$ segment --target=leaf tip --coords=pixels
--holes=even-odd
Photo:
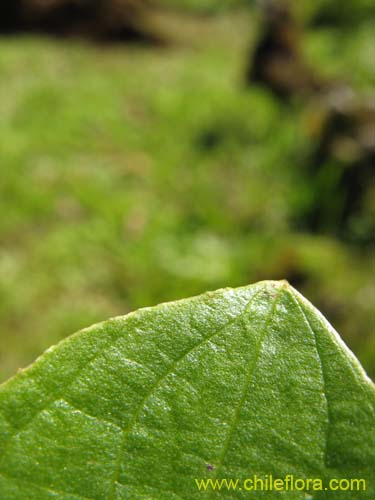
[[[279,281],[280,285],[280,288],[285,289],[287,289],[292,288],[292,287],[288,281],[289,280],[283,279]]]
[[[283,280],[275,280],[265,281],[264,283],[276,289],[277,290],[291,289],[292,287],[289,282],[285,279],[281,279]]]

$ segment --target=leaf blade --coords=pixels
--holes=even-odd
[[[113,319],[74,335],[46,353],[31,367],[0,387],[0,434],[3,445],[3,457],[0,461],[0,494],[3,488],[10,499],[22,498],[17,491],[26,482],[57,498],[87,497],[96,499],[171,498],[188,499],[201,497],[194,483],[194,477],[244,477],[244,473],[273,474],[278,478],[293,473],[300,477],[328,477],[359,472],[370,478],[375,459],[373,455],[375,391],[358,363],[323,317],[303,298],[284,282],[263,282],[236,290],[227,289],[180,301],[142,310],[127,316]],[[14,477],[14,493],[9,493],[9,483]],[[214,471],[207,475],[207,464],[212,464]],[[352,432],[353,419],[360,431]],[[235,491],[235,498],[243,498],[243,493]]]

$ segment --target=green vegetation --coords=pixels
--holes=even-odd
[[[182,0],[176,5],[176,2],[172,0],[159,0],[157,3],[160,5],[165,6],[169,8],[176,9],[177,5],[178,10],[184,10],[187,12],[191,12],[195,14],[216,14],[224,12],[232,9],[251,5],[253,3],[253,0],[223,0],[219,2],[216,0]]]
[[[306,179],[305,169],[313,144],[308,128],[319,118],[315,102],[296,102],[287,108],[264,89],[243,87],[243,74],[258,28],[256,15],[236,11],[200,19],[169,14],[164,22],[177,39],[165,48],[110,47],[32,37],[0,39],[0,307],[0,376],[1,380],[32,361],[41,351],[70,333],[99,320],[145,306],[225,286],[237,286],[263,279],[288,278],[329,317],[373,377],[375,364],[374,311],[374,281],[370,248],[342,241],[329,232],[313,235],[299,225],[299,218],[312,198],[320,196]],[[307,33],[304,49],[320,72],[348,81],[360,92],[371,90],[372,52],[372,25],[365,23],[350,32],[350,38],[328,28]]]
[[[375,465],[375,388],[338,335],[316,309],[285,282],[264,282],[234,290],[227,289],[146,309],[93,326],[67,339],[43,355],[31,367],[0,387],[0,497],[9,500],[80,500],[84,499],[109,500],[120,499],[187,500],[227,496],[228,492],[199,491],[195,480],[238,477],[242,481],[253,474],[283,478],[289,475],[299,478],[320,478],[312,491],[283,492],[284,499],[305,500],[309,492],[318,500],[332,497],[324,488],[332,480],[356,478],[366,482],[359,491],[334,492],[341,500],[359,494],[361,499],[374,499],[375,487],[371,482]],[[248,499],[249,491],[231,491],[231,498]],[[280,498],[280,491],[267,491],[267,498]]]

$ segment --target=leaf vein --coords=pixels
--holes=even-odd
[[[163,381],[173,372],[180,362],[184,360],[189,354],[211,340],[222,332],[226,328],[237,322],[246,312],[253,301],[262,291],[254,293],[254,294],[245,306],[243,311],[240,314],[223,325],[209,336],[205,337],[192,347],[182,353],[182,355],[175,360],[164,374],[152,384],[149,390],[145,395],[138,406],[129,425],[125,430],[123,440],[121,445],[115,470],[114,475],[112,480],[113,484],[113,490],[108,500],[113,500],[115,493],[115,486],[118,481],[118,477],[120,472],[121,456],[124,450],[127,436],[129,435],[142,411],[146,402],[154,392],[156,388],[160,386]]]
[[[319,362],[322,380],[323,386],[323,393],[325,402],[327,419],[326,437],[325,441],[324,460],[324,464],[327,465],[327,452],[329,436],[330,428],[330,411],[329,402],[327,396],[327,390],[325,370],[318,342],[316,333],[307,317],[305,312],[302,307],[299,300],[294,291],[292,291],[291,295],[299,310],[314,339],[315,347],[317,354],[317,358]]]
[[[65,497],[68,495],[72,498],[72,497],[77,500],[95,500],[95,499],[78,495],[77,494],[59,490],[46,487],[24,479],[20,479],[6,474],[4,472],[0,472],[0,476],[2,476],[5,480],[12,481],[22,484],[28,487],[31,486],[35,487],[40,490],[50,493]]]
[[[94,420],[100,423],[106,424],[106,426],[114,427],[115,428],[119,431],[123,431],[122,427],[109,420],[95,416],[90,414],[85,410],[79,408],[67,400],[65,399],[61,399],[54,401],[52,404],[59,402],[59,401],[65,403],[74,411],[81,413],[82,415]]]
[[[214,479],[218,477],[218,474],[223,465],[227,453],[234,433],[237,427],[241,411],[246,400],[248,389],[253,378],[261,351],[263,343],[266,337],[268,331],[268,327],[271,322],[276,306],[278,300],[283,290],[281,289],[274,300],[267,319],[265,321],[263,330],[260,339],[258,347],[255,354],[254,359],[246,376],[241,393],[241,396],[233,414],[233,417],[226,437],[224,441],[223,446],[214,475]],[[214,492],[212,490],[210,497]]]

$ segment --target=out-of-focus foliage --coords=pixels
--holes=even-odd
[[[374,312],[375,295],[372,248],[353,237],[345,240],[329,229],[312,234],[300,219],[319,196],[320,183],[311,181],[311,159],[315,153],[321,116],[316,101],[295,101],[286,106],[264,88],[254,87],[245,90],[243,82],[250,42],[254,44],[259,30],[257,13],[236,10],[205,18],[167,13],[163,22],[174,43],[162,49],[99,46],[29,37],[0,39],[0,378],[4,378],[30,361],[46,347],[79,328],[135,308],[196,294],[208,289],[247,284],[262,279],[287,278],[325,313],[373,376],[375,363]],[[345,35],[335,29],[313,30],[306,34],[303,49],[312,65],[322,74],[347,81],[364,95],[372,86],[372,28],[365,22]],[[365,210],[369,218],[373,212],[373,192],[370,186]]]
[[[345,0],[345,2],[338,0],[316,0],[312,2],[299,2],[307,5],[303,7],[309,15],[310,21],[314,26],[323,26],[325,25],[352,28],[365,20],[374,19],[375,11],[375,6],[373,0]]]
[[[97,41],[124,42],[161,42],[161,37],[154,26],[153,15],[153,4],[146,0],[3,0],[0,4],[0,33],[37,33],[58,36],[82,37]]]
[[[160,5],[174,9],[178,8],[179,10],[183,10],[192,12],[196,14],[215,14],[224,12],[230,10],[234,8],[243,7],[247,7],[254,4],[256,0],[223,0],[219,1],[215,0],[180,0],[177,5],[176,0],[155,0]]]

